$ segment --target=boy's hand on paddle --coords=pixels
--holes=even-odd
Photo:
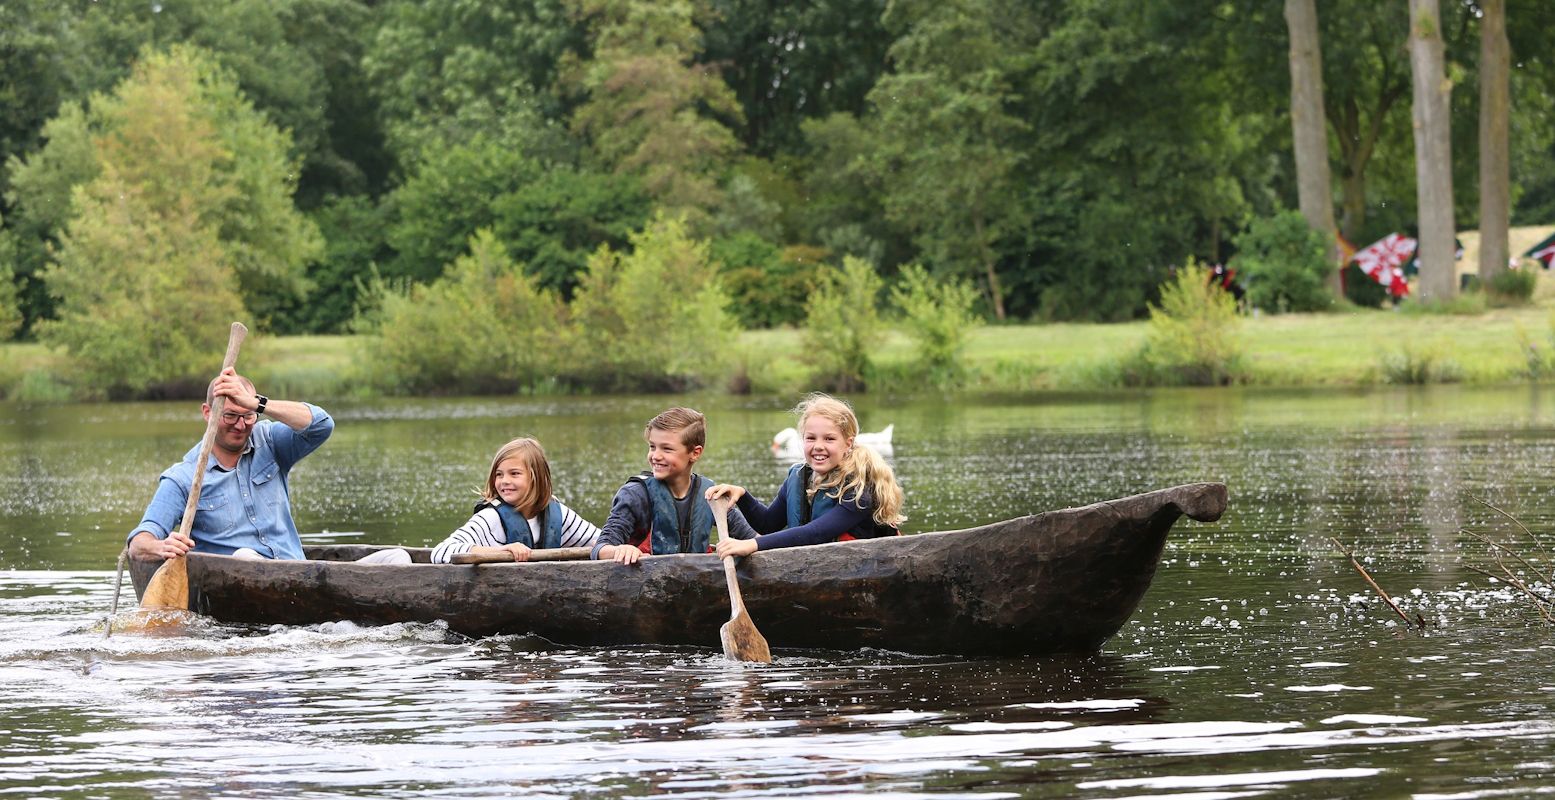
[[[642,555],[641,550],[631,545],[617,545],[613,547],[613,551],[609,559],[617,563],[629,565],[637,563],[640,559]]]
[[[531,548],[519,542],[515,542],[504,545],[503,548],[512,553],[515,562],[525,562],[529,560]]]
[[[715,552],[720,558],[733,557],[741,557],[749,555],[757,551],[757,544],[756,540],[723,539],[718,542],[715,548]]]
[[[710,503],[722,497],[727,498],[728,505],[733,506],[745,493],[743,487],[727,484],[718,484],[710,487],[705,493],[705,497]]]

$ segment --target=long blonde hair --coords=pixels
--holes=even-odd
[[[903,513],[904,495],[890,465],[874,450],[855,441],[859,431],[859,424],[851,407],[846,402],[822,393],[811,393],[793,410],[799,417],[798,429],[803,430],[806,418],[819,416],[835,424],[846,439],[854,443],[841,459],[839,465],[815,483],[809,491],[823,491],[840,503],[845,496],[855,503],[865,489],[869,490],[874,500],[873,519],[878,524],[896,527],[907,519]]]
[[[515,507],[524,518],[538,517],[552,498],[552,481],[549,466],[543,449],[537,440],[527,437],[514,439],[501,447],[492,460],[482,495],[485,500],[501,502],[495,487],[495,477],[498,468],[503,461],[513,458],[519,458],[529,475],[528,487]]]

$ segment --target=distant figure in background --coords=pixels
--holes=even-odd
[[[162,472],[157,489],[140,522],[127,538],[131,557],[149,561],[180,557],[191,551],[258,559],[304,559],[304,552],[290,509],[288,475],[294,465],[329,439],[335,423],[323,409],[302,402],[271,400],[255,392],[252,382],[227,367],[209,385],[202,413],[208,423],[216,396],[226,398],[225,410],[219,418],[190,533],[191,539],[182,538],[177,531],[187,502],[201,445],[197,442],[181,461]],[[396,548],[372,553],[361,561],[372,563],[410,563],[409,554]]]
[[[730,497],[761,535],[753,540],[719,541],[716,551],[719,556],[743,556],[762,550],[899,534],[904,498],[891,467],[874,450],[857,442],[859,425],[852,408],[842,401],[820,393],[811,394],[796,410],[803,439],[804,462],[793,465],[770,506],[762,504],[742,487],[722,483],[706,490],[707,498]]]
[[[1222,264],[1215,264],[1211,269],[1208,279],[1209,283],[1231,293],[1237,303],[1241,303],[1246,293],[1245,288],[1235,280],[1236,270],[1229,268]]]
[[[528,561],[531,550],[570,547],[594,547],[600,530],[553,496],[551,472],[542,446],[534,438],[517,438],[502,446],[493,458],[482,494],[469,520],[433,549],[430,560],[434,563],[449,563],[454,555],[464,553],[491,554],[497,551],[510,551],[516,562]]]

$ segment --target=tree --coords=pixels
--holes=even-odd
[[[19,328],[22,322],[22,316],[16,284],[13,277],[13,269],[15,249],[14,238],[4,229],[0,227],[0,342],[8,340]]]
[[[555,89],[557,78],[569,55],[585,51],[587,44],[584,26],[570,16],[568,0],[539,0],[517,3],[500,0],[453,0],[429,3],[412,0],[392,0],[379,10],[380,23],[359,68],[379,107],[391,151],[403,169],[410,171],[426,150],[469,142],[476,134],[489,134],[513,114],[531,115],[540,121],[564,121],[572,100]]]
[[[288,140],[243,99],[231,77],[197,49],[177,47],[166,53],[149,53],[112,95],[94,97],[86,113],[68,116],[89,129],[94,177],[74,189],[56,258],[43,275],[58,304],[58,318],[40,325],[43,340],[67,348],[95,387],[136,395],[160,387],[202,386],[210,364],[221,351],[227,322],[256,312],[271,297],[270,286],[296,286],[304,263],[319,253],[318,232],[290,204],[297,164],[288,157]]]
[[[1481,39],[1479,73],[1480,83],[1479,166],[1480,212],[1479,216],[1480,248],[1479,275],[1483,286],[1491,286],[1498,275],[1507,269],[1510,256],[1508,233],[1510,214],[1510,48],[1506,31],[1505,0],[1482,0]]]
[[[445,276],[430,285],[411,286],[405,294],[389,294],[373,319],[376,328],[367,345],[376,380],[389,390],[423,393],[474,392],[509,392],[537,384],[553,376],[565,338],[564,308],[554,293],[538,288],[490,231],[482,230],[470,238],[468,252],[450,265]]]
[[[1020,52],[1006,33],[1011,23],[1010,10],[997,3],[902,0],[888,6],[887,25],[901,32],[890,51],[896,70],[882,78],[870,95],[879,140],[876,169],[883,188],[887,216],[909,229],[927,261],[942,273],[979,277],[989,305],[998,319],[1006,318],[1004,291],[998,271],[1001,243],[1022,225],[1024,215],[1018,200],[1016,171],[1024,156],[1019,144],[1030,126],[1011,112],[1014,91],[1010,82],[1011,52]]]
[[[711,259],[706,245],[690,236],[684,220],[661,215],[631,237],[629,254],[602,247],[591,257],[572,304],[576,350],[563,372],[567,379],[587,386],[638,391],[678,391],[704,384],[713,376],[740,327],[728,311],[729,299],[718,278],[718,265]]]
[[[635,177],[658,205],[671,214],[685,216],[693,230],[705,230],[723,197],[718,185],[739,146],[728,123],[738,123],[741,113],[733,94],[712,67],[696,64],[700,37],[693,0],[568,0],[575,13],[588,20],[594,49],[592,60],[578,64],[571,78],[588,96],[572,117],[572,128],[586,136],[602,169]]]
[[[488,227],[543,286],[570,295],[591,253],[601,246],[624,247],[629,237],[649,216],[648,198],[631,177],[590,172],[534,155],[534,150],[546,151],[546,127],[537,121],[538,130],[514,124],[510,131],[474,135],[470,140],[428,153],[418,164],[415,172],[388,197],[394,219],[387,234],[398,255],[383,269],[386,276],[430,283],[462,253],[474,231]]]
[[[740,137],[748,151],[767,157],[803,147],[802,123],[837,113],[861,115],[867,110],[867,96],[886,69],[886,53],[893,40],[882,21],[888,0],[814,0],[798,3],[782,0],[711,0],[713,15],[707,24],[702,62],[718,66],[740,103],[745,123]]]
[[[883,337],[883,327],[877,303],[883,282],[871,264],[855,257],[846,257],[841,268],[823,272],[807,301],[803,337],[805,351],[814,368],[814,382],[830,390],[842,392],[863,390],[871,372],[871,354]]]
[[[1289,57],[1291,83],[1291,112],[1299,207],[1308,225],[1323,235],[1335,268],[1329,270],[1328,286],[1336,297],[1341,293],[1330,177],[1327,129],[1323,103],[1322,61],[1315,0],[1286,0],[1284,11],[1290,38]]]
[[[1445,59],[1438,0],[1410,0],[1410,48],[1413,82],[1413,99],[1419,227],[1420,295],[1423,300],[1443,300],[1451,298],[1456,292],[1454,209],[1453,205],[1449,103],[1451,84],[1445,73]]]

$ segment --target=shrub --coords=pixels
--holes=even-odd
[[[1388,289],[1361,270],[1354,262],[1350,262],[1343,269],[1344,297],[1359,307],[1381,308],[1389,297]]]
[[[1531,300],[1538,281],[1538,270],[1529,268],[1503,270],[1492,278],[1489,285],[1490,299],[1498,305],[1523,305]]]
[[[1271,218],[1256,220],[1235,241],[1238,253],[1231,263],[1245,278],[1250,302],[1262,310],[1279,313],[1327,310],[1332,307],[1335,299],[1327,284],[1328,276],[1333,267],[1328,260],[1328,244],[1321,233],[1311,228],[1299,212],[1287,211]]]
[[[805,351],[814,369],[812,380],[817,387],[839,392],[856,391],[864,388],[871,369],[870,353],[882,339],[883,329],[877,306],[877,299],[883,283],[869,262],[848,255],[841,268],[824,271],[808,298],[803,337]]]
[[[964,281],[942,281],[934,279],[920,265],[910,265],[902,270],[899,284],[891,288],[890,295],[894,305],[901,311],[905,330],[914,343],[917,366],[923,378],[932,384],[944,388],[957,384],[966,376],[961,358],[968,336],[978,321],[972,310],[977,298],[977,291]]]
[[[376,318],[377,333],[367,339],[368,361],[375,371],[373,380],[385,390],[424,393],[479,393],[506,392],[533,386],[549,378],[557,364],[556,356],[564,340],[563,308],[553,293],[539,289],[488,230],[482,230],[470,239],[469,253],[457,259],[437,282],[386,294]]]
[[[798,324],[804,319],[806,296],[815,280],[820,253],[814,248],[802,246],[779,247],[749,232],[714,241],[710,246],[710,252],[719,265],[725,286],[731,298],[733,312],[745,327],[762,328]]]
[[[1124,363],[1123,382],[1135,385],[1222,385],[1230,383],[1238,375],[1241,358],[1240,345],[1235,335],[1238,322],[1234,297],[1209,282],[1209,270],[1191,260],[1163,286],[1160,306],[1151,305],[1146,342]]]
[[[562,374],[568,381],[592,388],[629,391],[678,391],[708,384],[716,376],[740,328],[728,310],[730,303],[706,244],[690,238],[683,218],[660,216],[641,232],[631,235],[632,252],[623,254],[604,246],[591,257],[572,304],[575,350]]]
[[[1444,356],[1433,347],[1420,347],[1407,344],[1400,349],[1383,355],[1381,362],[1381,371],[1384,381],[1391,384],[1408,385],[1421,385],[1433,383],[1449,383],[1461,380],[1463,371],[1456,362]]]

